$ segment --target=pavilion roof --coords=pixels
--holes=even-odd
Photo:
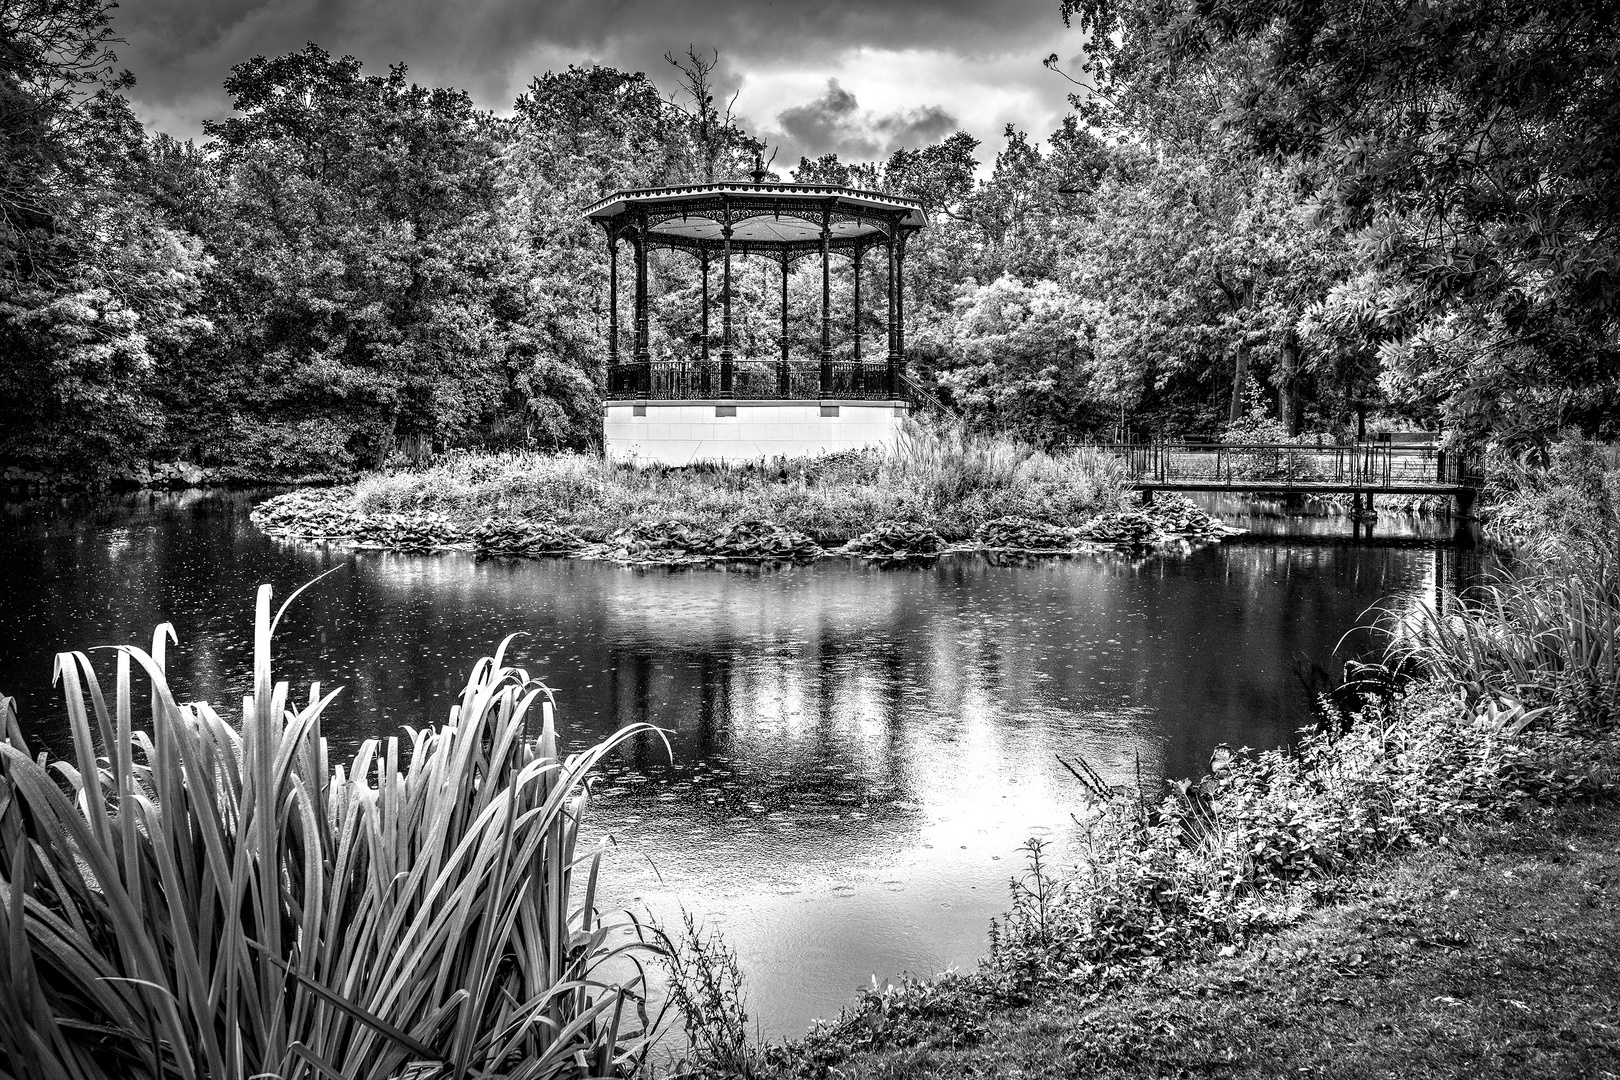
[[[731,222],[734,251],[803,250],[819,246],[823,221],[827,223],[830,245],[843,248],[917,231],[927,223],[923,208],[917,201],[858,189],[820,185],[727,183],[624,190],[616,192],[586,209],[586,216],[604,225],[612,237],[638,232],[645,212],[647,239],[652,243],[681,248],[710,248],[721,244],[725,219]]]

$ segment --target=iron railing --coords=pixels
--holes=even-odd
[[[1481,487],[1483,478],[1467,455],[1433,446],[1400,445],[1387,442],[1363,442],[1341,445],[1178,443],[1103,444],[1095,448],[1119,457],[1135,480],[1159,485],[1234,486],[1265,485],[1283,489],[1327,486],[1371,490],[1383,488],[1419,486]]]
[[[609,397],[618,399],[691,400],[724,399],[751,400],[771,399],[814,400],[821,398],[862,399],[901,399],[907,396],[904,375],[883,362],[830,361],[826,362],[737,360],[726,363],[711,361],[658,361],[618,364],[609,369]]]

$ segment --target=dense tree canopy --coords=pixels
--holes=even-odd
[[[1566,423],[1613,434],[1620,379],[1616,290],[1620,282],[1620,137],[1620,7],[1580,0],[1473,0],[1439,5],[1335,0],[1306,5],[1267,0],[1175,0],[1158,3],[1064,0],[1062,13],[1089,31],[1095,47],[1089,73],[1101,95],[1085,104],[1099,117],[1112,110],[1123,121],[1151,126],[1166,87],[1175,80],[1207,87],[1223,133],[1246,155],[1308,166],[1325,215],[1341,228],[1363,234],[1372,273],[1338,296],[1320,327],[1376,329],[1389,400],[1408,412],[1438,416],[1472,434],[1511,442],[1538,439]],[[1369,320],[1350,317],[1357,308],[1379,313]]]
[[[1620,413],[1615,287],[1620,274],[1620,86],[1613,78],[1620,15],[1602,4],[1497,2],[1424,5],[1218,0],[1063,0],[1061,14],[1089,31],[1092,51],[1073,88],[1074,113],[1043,140],[1012,126],[994,149],[961,132],[872,161],[801,160],[785,179],[880,190],[920,200],[931,218],[905,256],[911,372],[973,423],[1043,441],[1212,431],[1265,414],[1278,430],[1346,433],[1364,424],[1441,426],[1459,440],[1531,444],[1568,425],[1612,436]],[[717,54],[694,47],[668,57],[677,92],[666,97],[647,75],[588,65],[535,76],[507,115],[477,108],[463,90],[414,84],[402,65],[377,73],[316,47],[238,64],[225,84],[233,106],[198,145],[143,131],[126,102],[103,0],[19,0],[0,12],[0,460],[59,470],[106,472],[151,459],[195,461],[254,479],[340,473],[452,446],[590,446],[598,441],[607,323],[607,247],[580,211],[617,188],[744,178],[770,149],[745,128],[712,84]],[[703,350],[699,268],[690,256],[658,252],[651,261],[655,353],[688,357]],[[740,258],[732,294],[741,356],[777,354],[781,264]],[[855,267],[834,261],[835,352],[882,348],[883,266],[864,264],[862,325],[849,322]],[[788,274],[788,346],[809,356],[819,338],[820,270],[803,260]]]

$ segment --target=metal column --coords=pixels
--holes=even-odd
[[[820,366],[820,390],[822,397],[830,396],[832,391],[830,304],[830,212],[824,212],[821,233],[822,288]]]
[[[789,257],[785,250],[782,255],[781,296],[780,358],[778,368],[778,392],[783,398],[787,397],[790,391],[789,347],[788,324],[788,311]]]
[[[609,327],[608,390],[610,396],[618,391],[619,375],[618,267],[617,258],[617,240],[610,235],[608,243],[610,254],[609,293]]]
[[[722,297],[723,301],[723,327],[721,361],[721,393],[728,397],[733,391],[733,335],[731,253],[732,230],[727,213],[727,221],[722,230],[724,244]]]
[[[701,305],[702,303],[700,356],[703,361],[708,361],[710,356],[709,340],[710,335],[709,256],[707,250],[699,252],[702,272]]]
[[[888,384],[888,392],[891,397],[898,397],[898,380],[900,359],[899,348],[899,319],[897,238],[891,234],[886,243],[888,278],[887,282],[888,302],[888,342],[886,379]]]
[[[637,396],[646,397],[650,389],[650,356],[649,345],[647,257],[648,253],[646,216],[644,211],[639,215],[638,230],[635,242],[636,253],[635,350]]]

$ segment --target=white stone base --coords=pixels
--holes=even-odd
[[[829,400],[821,401],[720,401],[612,400],[604,405],[605,452],[608,460],[677,465],[711,462],[733,463],[780,456],[801,457],[894,444],[909,409],[904,401]]]

